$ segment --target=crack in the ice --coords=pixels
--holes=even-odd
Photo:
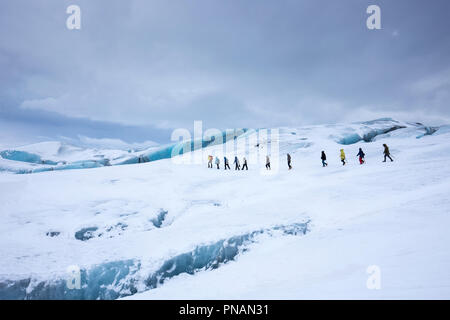
[[[228,262],[234,260],[239,254],[248,250],[248,246],[256,241],[258,235],[266,234],[270,236],[279,235],[304,235],[308,230],[309,221],[302,223],[296,223],[289,225],[281,225],[270,228],[262,229],[218,241],[211,244],[199,245],[191,251],[177,255],[165,261],[158,269],[143,276],[142,262],[134,259],[102,263],[89,268],[80,270],[80,289],[68,289],[66,279],[57,279],[41,281],[31,278],[16,280],[0,280],[0,299],[115,299],[155,288],[162,284],[167,280],[182,273],[193,274],[202,270],[213,270]]]
[[[168,214],[168,211],[161,208],[157,216],[154,218],[150,220],[156,228],[161,228],[162,225],[165,219],[167,214]]]

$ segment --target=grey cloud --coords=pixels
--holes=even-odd
[[[196,0],[64,1],[58,0],[8,1],[0,3],[0,102],[36,116],[39,110],[57,112],[66,117],[75,117],[124,125],[168,129],[182,126],[190,128],[194,120],[203,120],[209,127],[261,127],[342,121],[358,114],[416,114],[421,117],[449,119],[448,96],[450,43],[448,33],[450,22],[447,17],[450,7],[449,1],[376,1],[382,11],[382,30],[370,31],[365,27],[366,8],[373,1],[349,0],[344,1],[248,0]],[[82,31],[70,31],[65,28],[66,6],[76,3],[82,8]]]

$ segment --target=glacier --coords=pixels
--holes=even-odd
[[[185,153],[194,151],[199,148],[204,148],[214,145],[220,145],[245,134],[249,129],[235,129],[222,131],[219,139],[215,136],[198,139],[193,139],[179,142],[160,147],[152,147],[146,150],[119,152],[112,150],[94,150],[90,151],[65,144],[58,145],[58,152],[62,154],[57,159],[57,161],[49,160],[44,160],[40,155],[21,150],[6,150],[0,151],[0,159],[10,160],[16,162],[21,162],[32,165],[23,165],[17,164],[13,166],[0,162],[0,171],[9,172],[20,174],[46,172],[46,171],[65,170],[96,168],[114,165],[122,165],[143,163],[148,162],[171,158]],[[101,159],[84,159],[73,161],[64,160],[64,154],[68,154],[65,149],[74,150],[82,156],[87,155]],[[55,148],[54,143],[48,142],[29,146],[22,147],[22,148],[35,150],[44,144],[49,144],[50,148]],[[114,154],[114,159],[105,158],[105,154]]]
[[[45,164],[56,165],[57,163],[53,161],[47,160],[42,160],[38,155],[30,153],[24,151],[10,150],[0,151],[0,157],[10,160],[40,164]]]
[[[52,159],[43,159],[40,155],[22,150],[6,150],[0,151],[0,171],[19,174],[36,173],[50,171],[96,168],[114,165],[120,165],[137,164],[167,159],[210,146],[221,145],[236,138],[245,139],[252,134],[258,134],[260,129],[253,130],[245,129],[234,129],[222,131],[218,142],[214,136],[200,139],[183,141],[159,147],[152,147],[146,150],[122,152],[115,150],[87,150],[64,144],[58,145],[58,151],[62,154]],[[361,122],[348,125],[341,125],[327,126],[333,133],[328,136],[338,143],[344,145],[351,145],[360,142],[371,142],[398,130],[414,130],[418,139],[428,135],[432,135],[439,131],[440,127],[431,127],[418,123],[407,123],[388,118],[382,118],[376,120]],[[301,147],[307,148],[314,142],[304,141],[300,138],[290,144],[289,148]],[[80,155],[73,161],[65,159],[66,149],[74,151]],[[41,144],[21,147],[23,149],[36,150]],[[295,130],[287,129],[290,135],[298,135]],[[92,159],[79,159],[87,154]],[[56,148],[50,142],[50,148]],[[1,160],[9,160],[9,163]]]
[[[277,135],[261,136],[262,130],[252,129],[221,144],[196,141],[197,150],[154,161],[149,161],[169,154],[165,146],[136,151],[80,148],[59,141],[12,148],[0,160],[0,229],[0,299],[419,299],[446,299],[450,298],[449,259],[450,187],[450,126],[431,127],[421,123],[405,122],[386,118],[363,122],[276,128]],[[208,169],[206,162],[208,155],[248,158],[249,171]],[[69,266],[78,266],[81,272],[81,290],[68,289],[66,281]],[[366,285],[372,265],[381,269],[381,290],[370,290]],[[383,142],[390,147],[394,162],[383,163]],[[366,164],[360,165],[356,155],[360,147],[366,153]],[[339,149],[344,149],[348,159],[347,166],[341,166]],[[322,168],[320,157],[322,149],[327,153],[328,167]],[[265,156],[271,152],[272,171],[265,170]],[[292,170],[287,169],[286,152],[292,156]],[[191,155],[201,162],[177,161]],[[55,169],[75,164],[79,170]],[[130,159],[138,164],[118,165]],[[42,164],[42,160],[54,161],[56,165]],[[21,170],[35,174],[14,174]],[[179,144],[175,154],[184,147]],[[149,157],[155,151],[156,158]]]
[[[382,118],[380,119],[356,123],[357,126],[348,127],[343,131],[346,132],[337,137],[336,142],[343,145],[349,145],[357,143],[361,141],[367,142],[371,142],[383,135],[386,135],[394,131],[402,129],[412,129],[423,132],[416,137],[420,138],[426,135],[432,135],[440,128],[436,127],[427,127],[420,123],[402,123],[396,120],[389,118]]]

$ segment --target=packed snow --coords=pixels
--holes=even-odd
[[[50,142],[6,150],[15,156],[2,153],[0,182],[0,299],[354,299],[450,299],[450,194],[450,131],[447,126],[433,128],[417,123],[407,123],[390,119],[379,119],[361,123],[253,130],[248,130],[223,144],[202,143],[200,149],[171,158],[119,166],[111,165],[88,169],[38,172],[35,167],[56,167],[61,160],[69,163],[90,161],[96,155],[133,158],[124,151],[83,149],[58,142]],[[81,287],[73,289],[66,284],[74,267],[80,269]],[[234,171],[234,155],[248,158],[249,171]],[[207,168],[207,155],[220,157],[220,170]],[[383,142],[389,146],[394,162],[383,163]],[[366,164],[360,165],[356,155],[361,147],[366,155]],[[343,147],[349,163],[342,167],[339,155]],[[223,170],[223,153],[228,157],[232,171]],[[322,149],[327,153],[328,167],[323,167],[320,158]],[[271,157],[272,171],[264,169],[266,153]],[[293,170],[287,170],[286,153],[292,156]],[[20,171],[28,166],[34,170]],[[375,287],[370,285],[375,276]]]

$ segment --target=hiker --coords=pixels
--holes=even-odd
[[[240,164],[237,156],[235,156],[234,162],[235,166],[235,170],[240,170]]]
[[[211,155],[209,155],[208,158],[208,168],[213,168],[213,162],[212,164],[213,160],[213,156]]]
[[[326,155],[324,151],[322,151],[321,156],[322,163],[323,167],[327,166],[328,165],[326,161]]]
[[[341,161],[343,164],[344,166],[346,163],[346,158],[345,154],[344,149],[340,149],[340,155]]]
[[[391,161],[392,162],[393,160],[390,155],[389,147],[385,144],[383,144],[384,148],[384,161],[382,162],[386,162],[386,158],[388,157]]]
[[[267,170],[271,170],[270,165],[270,159],[268,155],[266,157],[266,165],[265,166]]]
[[[287,157],[287,163],[290,171],[292,169],[291,162],[291,156],[288,152]]]
[[[357,155],[355,156],[359,157],[359,161],[361,165],[365,163],[364,156],[365,158],[365,155],[363,151],[362,152],[362,148],[359,148],[359,151]]]
[[[247,160],[244,156],[243,158],[243,162],[242,169],[243,171],[245,167],[247,171],[248,170],[247,161]]]
[[[220,169],[220,159],[216,156],[215,161],[216,166],[217,164],[217,169]]]
[[[224,168],[226,171],[227,167],[230,171],[231,170],[229,164],[227,157],[224,157]]]

